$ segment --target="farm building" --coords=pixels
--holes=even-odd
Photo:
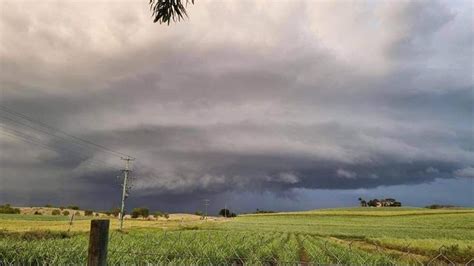
[[[401,202],[399,202],[392,198],[388,198],[379,200],[380,199],[375,199],[369,200],[367,203],[366,201],[359,198],[361,208],[362,207],[401,207]]]

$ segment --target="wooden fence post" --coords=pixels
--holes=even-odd
[[[90,235],[89,242],[88,255],[88,259],[87,266],[103,266],[107,265],[107,252],[108,238],[109,224],[109,220],[91,220]]]

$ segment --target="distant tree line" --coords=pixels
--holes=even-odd
[[[255,213],[257,214],[264,213],[275,213],[275,211],[269,210],[262,210],[257,208]]]
[[[78,210],[80,209],[80,207],[76,205],[69,205],[67,206],[59,206],[58,208],[61,210],[67,209]],[[54,208],[55,206],[51,204],[47,203],[49,204],[45,204],[44,207],[49,208]]]
[[[149,216],[149,209],[147,208],[141,207],[139,208],[134,208],[132,211],[131,216],[132,218],[136,218],[140,217],[140,216],[144,218],[148,218]]]
[[[437,209],[452,208],[459,208],[458,206],[450,205],[434,204],[424,207],[426,208],[433,209]]]
[[[400,207],[402,206],[401,202],[397,201],[396,200],[392,198],[380,199],[374,199],[367,201],[361,198],[359,198],[360,206],[363,207]]]
[[[131,213],[131,217],[133,218],[137,218],[141,217],[144,218],[149,218],[150,216],[151,215],[155,218],[157,218],[162,217],[167,219],[169,218],[169,214],[165,212],[159,211],[152,212],[154,213],[152,214],[150,214],[150,210],[148,208],[144,207],[137,207],[139,208],[134,208]]]
[[[5,214],[18,214],[20,213],[20,209],[11,207],[11,205],[10,204],[6,204],[4,205],[0,205],[0,213]]]
[[[102,212],[108,216],[111,216],[118,217],[118,216],[120,213],[120,208],[116,207],[118,208],[113,208],[110,210]]]
[[[155,218],[162,217],[167,219],[169,218],[169,214],[165,212],[157,211],[155,211],[153,215]]]
[[[225,217],[229,218],[230,217],[236,217],[237,215],[236,213],[232,212],[228,209],[224,208],[225,209],[222,209],[219,211],[219,215]]]

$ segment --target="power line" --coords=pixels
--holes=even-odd
[[[126,161],[125,169],[123,170],[124,176],[122,187],[121,211],[120,216],[120,228],[122,231],[124,216],[125,200],[128,196],[131,186],[127,184],[130,172],[129,163],[136,158],[121,152],[116,151],[104,146],[76,136],[70,134],[59,129],[53,127],[40,121],[35,120],[25,115],[15,111],[5,106],[0,105],[0,112],[4,113],[0,116],[3,120],[7,120],[24,128],[35,130],[29,134],[8,126],[4,123],[0,123],[0,127],[3,129],[0,133],[7,136],[32,144],[38,145],[54,152],[63,152],[56,149],[58,148],[45,144],[42,139],[32,136],[31,133],[40,133],[45,134],[50,137],[54,137],[62,140],[70,144],[75,144],[79,150],[74,148],[66,149],[71,152],[82,155],[90,164],[94,163],[101,162],[108,168],[112,168],[104,161],[96,159],[91,161],[91,154],[84,154],[84,148],[91,150],[91,145],[96,149],[120,158]],[[59,131],[62,135],[57,134]],[[8,132],[4,132],[6,128]]]
[[[85,139],[72,135],[66,132],[59,129],[53,127],[43,122],[34,119],[24,114],[18,112],[10,108],[0,104],[0,112],[4,113],[2,116],[0,113],[0,118],[7,120],[23,127],[28,128],[46,135],[60,139],[68,143],[76,145],[78,149],[73,149],[71,146],[68,150],[82,155],[87,157],[91,156],[89,154],[85,154],[85,149],[92,150],[90,146],[96,147],[94,149],[100,150],[112,155],[120,158],[124,157],[132,159],[136,159],[135,157],[128,155],[124,153],[113,150],[100,144],[95,143]],[[152,167],[146,166],[143,168],[147,168],[155,172],[159,172]],[[25,121],[20,121],[16,120],[9,116],[7,114],[23,120]],[[51,149],[51,145],[48,149],[57,152],[59,151],[55,148]],[[108,164],[107,162],[97,159],[95,160],[101,162],[104,164]],[[45,147],[44,142],[38,145]],[[62,135],[56,134],[61,133]],[[142,164],[136,164],[139,165],[144,165]],[[71,139],[65,138],[67,137]],[[31,138],[29,141],[31,142]],[[19,133],[18,131],[15,132]]]
[[[95,147],[111,154],[118,157],[122,157],[124,156],[130,158],[134,158],[134,157],[124,153],[117,151],[111,149],[100,144],[95,143],[91,141],[72,135],[64,131],[60,130],[40,121],[34,119],[30,117],[18,112],[11,109],[3,105],[0,105],[0,111],[2,111],[21,118],[30,122],[38,124],[45,128],[58,132],[77,141],[79,141]],[[50,133],[46,133],[54,136],[59,137],[59,136]]]
[[[8,130],[14,134],[21,137],[29,140],[30,141],[35,142],[44,146],[46,146],[52,149],[56,152],[62,153],[63,151],[54,146],[43,143],[42,140],[36,137],[26,134],[25,133],[12,128],[2,123],[0,123],[0,127],[1,127]],[[84,159],[88,159],[92,156],[89,154],[85,154],[81,149],[81,151],[70,148],[63,148],[64,150],[78,154],[82,155],[84,157],[80,157],[78,158]],[[106,165],[109,163],[99,159],[95,159],[95,160],[103,163]]]
[[[53,146],[43,143],[41,139],[28,135],[22,132],[8,127],[4,125],[0,125],[4,132],[0,131],[4,135],[32,144],[40,146],[46,149],[58,153],[56,152],[62,153],[62,151]],[[109,165],[109,163],[99,159],[91,159],[90,156],[85,156],[81,153],[77,151],[68,149],[68,151],[75,153],[76,157],[80,159],[84,159],[89,160],[90,163],[94,163],[98,166],[116,170],[116,169]],[[5,128],[7,131],[9,132],[5,132]],[[78,154],[83,156],[77,156]]]
[[[0,118],[8,120],[14,123],[23,127],[32,129],[38,132],[45,134],[49,136],[56,137],[64,141],[69,142],[69,140],[65,138],[61,137],[46,131],[39,129],[36,128],[28,124],[23,123],[19,121],[17,121],[9,117],[7,117],[0,115]],[[82,148],[82,146],[79,146],[79,148]]]
[[[42,140],[38,138],[28,135],[21,131],[19,131],[7,126],[8,125],[4,123],[0,123],[0,126],[4,128],[6,128],[19,134],[25,136],[27,136],[36,140],[37,141],[41,142]],[[86,158],[91,156],[91,154],[87,153],[85,153],[85,151],[81,149],[75,149],[71,147],[67,148],[63,148],[66,150],[80,154],[84,155]],[[60,150],[56,149],[57,152],[61,152]],[[15,122],[14,120],[13,122]]]
[[[8,137],[22,141],[27,143],[36,145],[48,150],[55,152],[59,152],[58,151],[47,146],[42,144],[17,135],[2,131],[0,131],[0,134],[4,135]],[[80,159],[87,159],[88,166],[81,163],[81,166],[88,168],[94,165],[103,169],[112,170],[116,171],[118,169],[111,167],[113,166],[106,165],[102,163],[99,163],[99,161],[87,158],[83,158],[77,157]]]

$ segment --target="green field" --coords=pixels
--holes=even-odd
[[[113,230],[110,235],[108,261],[112,264],[163,264],[167,263],[176,264],[295,264],[299,262],[321,264],[381,265],[394,264],[415,264],[427,263],[441,252],[451,261],[460,264],[465,264],[474,257],[474,209],[449,209],[435,210],[412,208],[385,209],[354,208],[271,214],[245,215],[223,221],[203,221],[195,220],[182,223],[175,220],[157,222],[153,221],[126,221],[128,227],[124,233]],[[64,232],[68,225],[67,217],[12,215],[0,215],[0,259],[7,263],[32,263],[69,264],[85,263],[88,239],[87,230],[88,219],[79,221],[76,229],[72,228],[70,233]],[[34,230],[36,224],[43,230],[50,229],[50,232],[38,231],[29,232],[25,228]],[[434,263],[450,262],[441,256]],[[116,229],[116,220],[111,226]]]

